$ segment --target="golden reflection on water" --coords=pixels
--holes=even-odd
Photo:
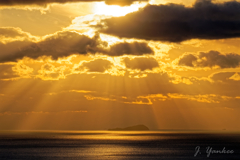
[[[186,132],[181,132],[155,131],[1,131],[0,134],[1,137],[14,137],[20,137],[28,139],[32,138],[49,139],[66,139],[87,140],[116,140],[137,141],[144,141],[154,140],[175,139],[179,139],[179,136],[174,136],[172,135],[179,134],[190,133],[191,132]]]
[[[240,134],[226,134],[222,133],[218,134],[213,134],[207,133],[199,134],[199,132],[171,132],[149,131],[139,132],[117,131],[16,131],[0,131],[0,160],[2,155],[7,159],[54,159],[58,160],[65,159],[140,159],[161,159],[167,156],[169,160],[182,159],[191,159],[194,153],[195,147],[200,145],[204,146],[209,145],[207,146],[224,147],[227,143],[229,149],[236,149],[236,153],[240,150],[235,147],[240,143],[238,142]],[[221,158],[221,154],[216,158]]]

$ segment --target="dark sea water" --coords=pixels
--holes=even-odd
[[[46,160],[79,159],[91,159],[95,160],[100,159],[112,159],[116,160],[123,159],[132,159],[136,160],[143,159],[178,160],[197,160],[202,159],[213,160],[211,159],[229,160],[233,159],[240,160],[240,133],[199,133],[155,132],[129,132],[107,131],[82,131],[78,132],[1,132],[0,137],[0,160],[16,159],[27,160],[31,159],[36,160]]]

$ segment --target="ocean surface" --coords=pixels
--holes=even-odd
[[[217,133],[177,132],[155,132],[151,131],[141,132],[105,131],[74,131],[70,132],[64,131],[56,131],[52,132],[42,131],[29,132],[25,131],[17,132],[2,131],[0,134],[0,160],[7,160],[12,159],[21,160],[48,160],[89,159],[96,160],[100,159],[129,160],[153,159],[168,160],[194,160],[205,159],[210,160],[212,159],[229,160],[233,159],[240,160],[240,133]]]

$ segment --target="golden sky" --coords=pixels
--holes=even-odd
[[[240,1],[222,0],[141,0],[47,0],[13,0],[9,1],[0,1],[0,130],[97,130],[143,124],[151,129],[216,130],[239,130],[240,116],[240,11]]]

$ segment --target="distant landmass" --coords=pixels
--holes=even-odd
[[[148,131],[149,129],[147,126],[143,125],[134,125],[136,126],[132,126],[124,128],[119,128],[107,129],[110,131]]]

